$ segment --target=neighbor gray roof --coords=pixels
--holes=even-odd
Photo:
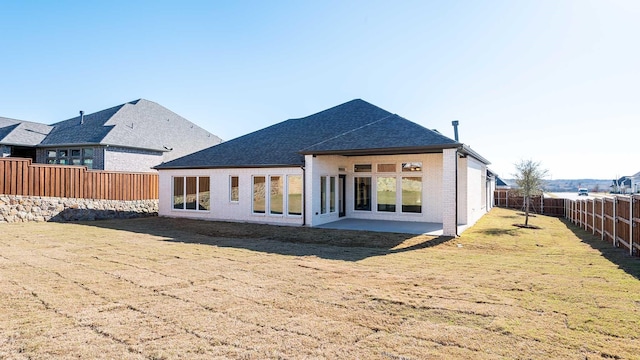
[[[35,146],[41,142],[47,135],[51,131],[52,127],[48,125],[33,122],[0,117],[0,144],[6,145],[23,146]]]
[[[219,143],[221,139],[160,105],[154,102],[143,99],[139,99],[91,114],[85,114],[83,120],[78,116],[52,125],[53,129],[40,145],[44,147],[74,146],[87,145],[105,145],[161,151],[170,151],[164,158],[170,160]]]
[[[304,154],[326,154],[361,155],[439,152],[444,148],[459,148],[469,150],[470,155],[476,154],[461,144],[437,132],[421,126],[360,99],[356,99],[312,115],[298,119],[291,119],[169,162],[163,163],[155,168],[161,169],[180,168],[274,167],[304,166]]]

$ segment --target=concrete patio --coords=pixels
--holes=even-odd
[[[376,220],[354,219],[347,218],[336,221],[317,226],[317,228],[348,230],[359,230],[379,232],[385,232],[404,233],[408,234],[440,236],[443,232],[443,223],[414,222],[400,221]],[[458,225],[458,235],[467,228],[467,225]]]

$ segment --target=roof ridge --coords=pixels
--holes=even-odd
[[[382,118],[369,123],[363,125],[344,132],[316,143],[310,145],[300,150],[301,151],[318,145],[338,138],[345,135],[359,130],[366,127],[373,125],[393,116],[399,116],[396,114],[391,114]]]

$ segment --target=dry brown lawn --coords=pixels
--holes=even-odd
[[[519,229],[510,225],[522,221],[516,211],[495,209],[457,239],[391,234],[279,227],[154,218],[73,224],[41,223],[0,225],[0,359],[98,358],[111,359],[338,359],[547,359],[640,358],[640,261],[558,219],[538,216],[530,220],[542,230]]]

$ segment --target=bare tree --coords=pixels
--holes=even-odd
[[[543,178],[547,176],[548,172],[546,169],[542,169],[540,162],[535,162],[532,160],[522,160],[515,165],[517,172],[514,176],[519,189],[518,190],[524,198],[525,204],[525,222],[524,226],[528,227],[531,197],[535,195],[541,195],[543,191],[542,187],[543,183]]]

